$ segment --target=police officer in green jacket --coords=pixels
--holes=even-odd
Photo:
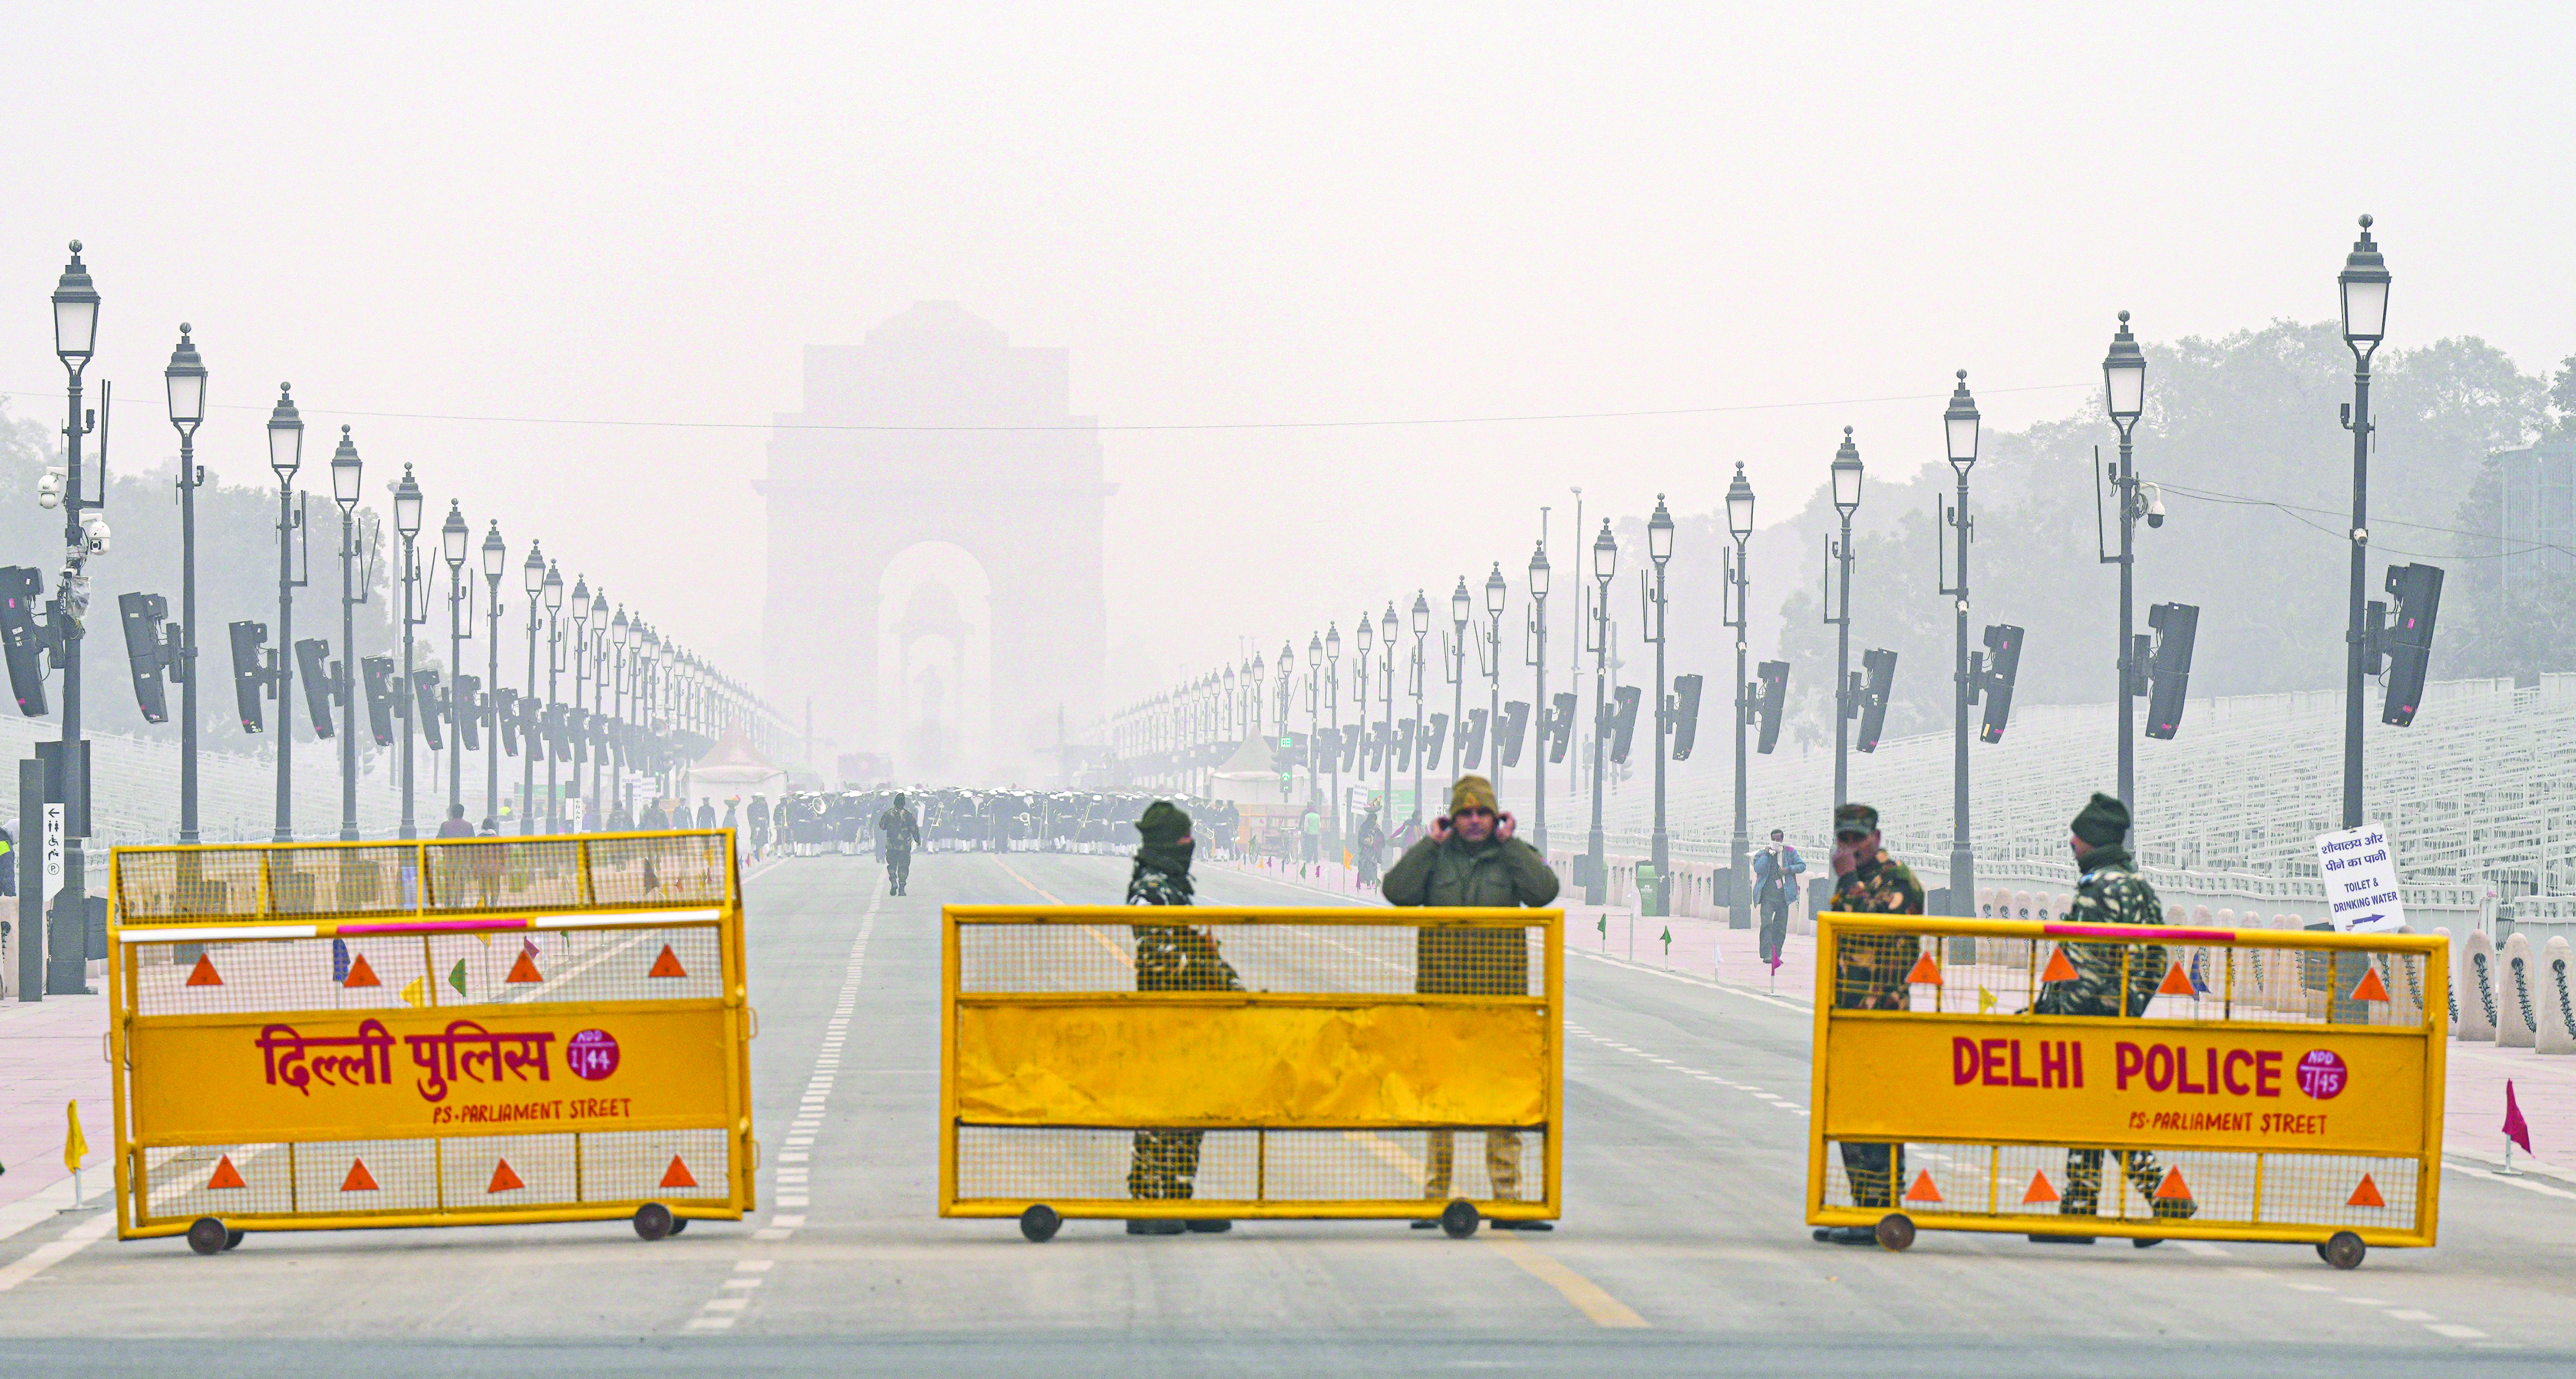
[[[1515,837],[1513,816],[1500,812],[1494,788],[1484,776],[1465,775],[1455,783],[1448,813],[1433,821],[1429,835],[1415,842],[1384,876],[1381,891],[1392,906],[1542,907],[1556,899],[1560,882],[1536,850]],[[1519,929],[1424,929],[1417,930],[1417,994],[1530,995],[1526,931]],[[1485,1131],[1486,1165],[1494,1201],[1517,1200],[1521,1144],[1517,1131],[1498,1128]],[[1455,1133],[1438,1129],[1429,1135],[1425,1199],[1436,1201],[1450,1197]],[[1496,1229],[1552,1230],[1545,1221],[1494,1221]],[[1413,1223],[1418,1230],[1438,1224],[1428,1219]]]

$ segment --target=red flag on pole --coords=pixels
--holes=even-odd
[[[2520,1146],[2527,1154],[2534,1153],[2526,1124],[2515,1097],[2512,1083],[2509,1079],[2506,1086],[2505,1113],[2502,1129],[2504,1137],[2509,1141]]]

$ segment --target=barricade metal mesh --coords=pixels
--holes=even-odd
[[[2070,937],[2024,938],[1912,934],[1901,932],[1845,932],[1839,936],[1833,987],[1838,1007],[1968,1015],[2002,1013],[2121,1014],[2116,991],[2128,990],[2127,1014],[2135,1018],[2247,1023],[2366,1025],[2413,1028],[2424,1022],[2425,958],[2421,953],[2348,949],[2259,947],[2158,941],[2133,942]]]
[[[1266,993],[1353,994],[1543,995],[1545,974],[1544,927],[1437,927],[1402,923],[1314,924],[1249,922],[1192,909],[1186,923],[1147,923],[1142,920],[1176,918],[1173,911],[1137,906],[1138,922],[966,923],[959,928],[959,990],[971,994],[1240,989]]]
[[[624,928],[533,930],[125,945],[134,971],[137,1016],[267,1013],[649,1000],[715,999],[723,994],[720,927],[707,923]]]
[[[147,1177],[135,1210],[145,1225],[213,1216],[230,1222],[271,1216],[387,1214],[661,1203],[722,1202],[728,1198],[733,1171],[728,1134],[720,1128],[237,1144],[143,1149]]]
[[[571,837],[480,839],[302,847],[255,846],[116,850],[113,890],[120,924],[201,922],[213,917],[325,917],[722,903],[731,884],[727,834],[682,832]]]
[[[964,1126],[958,1131],[957,1192],[959,1201],[1046,1202],[1189,1200],[1252,1204],[1415,1201],[1538,1202],[1544,1197],[1546,1138],[1544,1129],[1376,1130],[1130,1130]],[[1445,1179],[1433,1175],[1445,1163]]]
[[[2411,1229],[2415,1226],[2420,1161],[2409,1157],[2189,1150],[2111,1150],[2022,1145],[1909,1144],[1899,1145],[1891,1175],[1878,1143],[1854,1142],[1858,1163],[1841,1141],[1828,1141],[1824,1206],[1898,1211],[1935,1225],[1941,1217],[2025,1218],[2148,1221],[2160,1219],[2221,1226]]]

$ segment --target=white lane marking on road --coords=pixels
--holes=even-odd
[[[97,1241],[114,1228],[116,1221],[115,1211],[109,1210],[73,1226],[60,1237],[39,1247],[20,1259],[0,1269],[0,1292],[9,1291]]]
[[[2385,1315],[2394,1320],[2409,1322],[2425,1322],[2435,1320],[2435,1314],[2417,1309],[2399,1309],[2390,1311]]]
[[[1809,1115],[1808,1109],[1760,1088],[1732,1082],[1679,1065],[1667,1059],[1588,1031],[1578,1026],[1566,1025],[1566,1030],[1577,1037],[1644,1060],[1663,1068],[1697,1080],[1712,1082],[1755,1096],[1776,1109],[1802,1116]]]
[[[2183,1251],[2197,1256],[2219,1258],[2230,1257],[2230,1252],[2223,1247],[2208,1241],[2188,1240],[2179,1240],[2174,1243]]]
[[[2488,1333],[2473,1327],[2451,1323],[2433,1322],[2424,1324],[2425,1329],[2439,1335],[2452,1339],[2481,1339],[2487,1337]]]
[[[2469,1167],[2446,1160],[2443,1166],[2450,1171],[2472,1177],[2491,1181],[2541,1195],[2567,1200],[2576,1200],[2576,1193],[2534,1181],[2523,1175],[2506,1176],[2490,1170]]]
[[[1729,984],[1696,977],[1662,968],[1578,950],[1568,950],[1573,956],[1716,991],[1803,1013],[1812,1013],[1812,1005],[1765,994]]]

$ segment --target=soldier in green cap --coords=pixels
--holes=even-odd
[[[2136,869],[2126,842],[2132,815],[2119,799],[2097,792],[2072,822],[2069,843],[2081,875],[2068,920],[2081,924],[2162,925],[2160,898]],[[2163,945],[2089,944],[2067,943],[2062,946],[2077,975],[2073,980],[2046,984],[2033,1002],[2033,1012],[2046,1015],[2130,1017],[2142,1016],[2164,974],[2168,957]],[[2061,1214],[2097,1216],[2104,1153],[2097,1149],[2069,1150]],[[2162,1175],[2153,1153],[2120,1150],[2123,1167],[2132,1185],[2159,1218],[2187,1219],[2196,1213],[2196,1203],[2188,1198],[2158,1199]],[[2091,1243],[2092,1236],[2032,1236],[2034,1242]],[[2142,1249],[2160,1242],[2140,1237],[2133,1242]]]
[[[1135,947],[1134,969],[1138,991],[1223,991],[1244,989],[1236,972],[1221,956],[1209,931],[1186,924],[1139,924],[1131,926]],[[1167,800],[1150,804],[1136,826],[1140,838],[1125,902],[1131,906],[1192,906],[1193,886],[1189,873],[1194,845],[1189,814]],[[1191,1198],[1204,1131],[1151,1128],[1134,1133],[1128,1187],[1132,1198],[1143,1200]],[[1130,1219],[1127,1232],[1142,1235],[1180,1234],[1185,1230],[1221,1232],[1231,1228],[1226,1220]]]
[[[1924,914],[1924,891],[1911,870],[1885,852],[1876,809],[1849,802],[1835,808],[1833,864],[1839,881],[1828,909],[1836,913]],[[1843,1009],[1904,1010],[1909,972],[1921,949],[1921,939],[1902,934],[1844,934],[1836,944],[1835,1004]],[[1840,1149],[1854,1207],[1894,1210],[1902,1164],[1902,1145],[1843,1141]],[[1868,1226],[1817,1228],[1813,1237],[1820,1242],[1854,1245],[1876,1244],[1875,1231]]]

